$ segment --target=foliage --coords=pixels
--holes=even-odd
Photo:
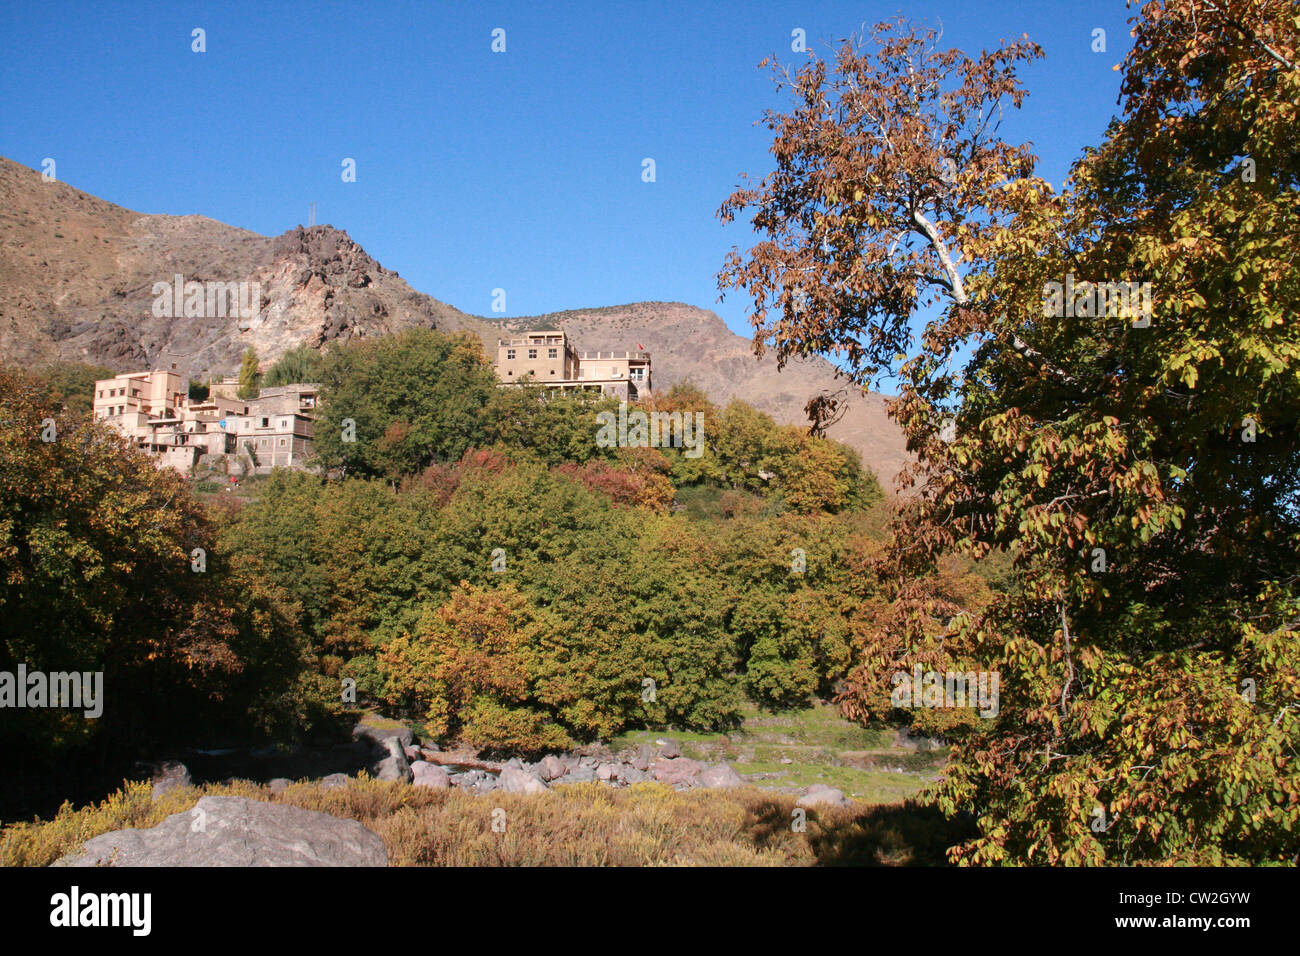
[[[262,381],[262,374],[260,370],[260,362],[254,348],[249,346],[242,357],[238,375],[237,397],[244,400],[258,398]]]
[[[819,64],[798,71],[796,111],[773,119],[779,174],[727,201],[722,215],[763,203],[755,223],[782,242],[760,244],[747,262],[733,255],[721,279],[754,294],[756,335],[785,355],[840,350],[858,381],[902,361],[896,414],[916,455],[919,493],[901,512],[879,568],[886,603],[862,624],[862,661],[844,704],[863,720],[882,713],[883,690],[894,669],[980,666],[1001,675],[1001,714],[964,731],[955,764],[932,796],[941,809],[975,808],[981,834],[953,850],[955,859],[972,863],[1257,863],[1295,860],[1300,784],[1294,760],[1300,595],[1300,339],[1297,332],[1300,157],[1294,150],[1300,22],[1286,4],[1172,0],[1142,7],[1124,70],[1121,114],[1100,146],[1085,151],[1061,195],[1035,176],[1026,149],[953,133],[1002,97],[1022,98],[1010,64],[1035,48],[1020,43],[977,59],[933,51],[933,35],[880,26],[876,58],[846,45],[830,82]],[[1044,292],[1068,277],[1079,284],[1151,282],[1152,314],[1056,308]],[[1012,557],[1016,573],[990,594],[955,597],[940,579],[946,554],[980,559],[991,552]],[[906,320],[926,302],[921,290],[940,293],[946,307],[926,324],[912,356]],[[795,308],[803,268],[817,276],[810,309]],[[897,245],[900,233],[921,243],[920,251]]]
[[[497,393],[494,374],[477,339],[465,334],[449,335],[426,329],[411,329],[393,336],[352,342],[329,351],[321,375],[321,406],[314,431],[316,452],[327,467],[362,476],[382,476],[393,480],[420,472],[431,463],[455,461],[469,448],[483,443],[483,410]]]
[[[277,387],[291,384],[320,383],[326,360],[319,350],[304,343],[285,352],[268,370],[262,383],[264,387]]]
[[[214,523],[177,474],[160,468],[105,426],[43,404],[41,383],[18,373],[0,371],[0,578],[0,611],[6,622],[0,641],[0,670],[12,672],[20,662],[31,671],[103,672],[103,715],[89,720],[78,710],[48,707],[9,711],[0,729],[7,746],[34,763],[96,743],[103,751],[225,730],[294,734],[317,703],[299,696],[310,689],[298,680],[308,663],[303,645],[290,623],[286,596],[258,574],[251,558],[228,556],[217,547]],[[195,571],[196,554],[204,570]]]
[[[35,373],[41,385],[40,401],[56,409],[61,408],[72,414],[88,417],[92,414],[95,382],[113,377],[115,373],[106,367],[83,363],[59,362],[45,366]]]

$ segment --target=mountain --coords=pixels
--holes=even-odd
[[[679,303],[644,302],[501,320],[497,323],[507,332],[559,327],[569,334],[580,351],[637,349],[640,345],[652,355],[654,389],[662,391],[681,381],[696,384],[719,406],[737,398],[765,412],[782,424],[809,424],[803,407],[818,393],[839,393],[846,381],[836,379],[834,366],[823,359],[793,360],[778,372],[775,357],[755,358],[751,341],[732,332],[714,312]],[[910,460],[901,431],[887,415],[884,396],[851,388],[843,394],[846,408],[842,417],[827,430],[829,436],[858,450],[886,487],[892,487],[892,478]]]
[[[268,364],[299,343],[327,349],[332,343],[387,334],[417,326],[478,334],[493,357],[498,333],[549,326],[563,328],[583,351],[643,348],[652,353],[656,389],[690,380],[719,404],[742,399],[787,424],[806,424],[803,406],[817,393],[840,390],[832,365],[821,359],[794,362],[778,373],[774,358],[755,359],[749,341],[732,333],[715,313],[679,303],[648,302],[497,320],[469,314],[412,289],[398,274],[381,266],[344,232],[327,225],[293,229],[271,238],[200,216],[148,215],[124,209],[0,157],[0,361],[32,366],[60,360],[98,363],[118,371],[172,367],[192,378],[234,374],[248,345]],[[881,395],[854,395],[829,435],[857,449],[887,485],[908,457],[900,431],[887,417]],[[260,294],[257,318],[185,316],[157,315],[156,282],[171,286],[177,273],[188,283],[245,283]]]
[[[0,157],[0,358],[27,365],[59,360],[96,362],[117,370],[176,365],[178,371],[196,378],[233,373],[249,344],[268,362],[302,342],[321,348],[337,341],[386,334],[413,326],[479,328],[481,323],[448,305],[412,290],[397,274],[380,266],[343,232],[329,226],[301,227],[271,238],[198,216],[145,215],[124,209],[59,182],[44,182],[38,173]],[[156,317],[154,283],[172,284],[177,273],[186,281],[260,284],[260,319],[242,327],[238,318]]]

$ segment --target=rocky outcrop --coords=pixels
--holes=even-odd
[[[172,815],[153,828],[116,830],[88,840],[82,852],[62,858],[53,865],[72,867],[109,866],[387,866],[387,852],[380,837],[359,823],[290,806],[233,797],[205,796],[190,810]]]

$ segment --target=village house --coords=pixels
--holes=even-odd
[[[205,401],[189,401],[187,384],[174,369],[124,374],[95,382],[94,417],[123,433],[141,449],[155,458],[159,465],[187,474],[198,464],[221,467],[230,474],[268,473],[275,467],[303,467],[312,455],[312,431],[319,386],[299,384],[261,390],[256,399],[239,400],[230,389],[219,389]]]
[[[565,332],[558,330],[528,332],[516,339],[499,339],[495,368],[499,380],[503,386],[530,382],[561,391],[584,391],[607,395],[625,401],[634,401],[652,389],[651,356],[646,351],[577,351]]]

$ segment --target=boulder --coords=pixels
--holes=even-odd
[[[152,784],[152,794],[154,799],[174,789],[191,786],[193,782],[189,771],[185,764],[174,760],[165,760],[156,762],[144,762],[136,764],[138,772],[147,773]]]
[[[648,744],[643,744],[638,747],[636,755],[631,762],[631,766],[638,771],[644,772],[649,769],[650,763],[653,758],[653,753]]]
[[[546,792],[550,789],[540,777],[514,766],[507,765],[502,770],[497,780],[499,787],[506,792],[515,793],[537,794]]]
[[[268,789],[271,793],[278,793],[288,788],[293,782],[287,778],[280,777],[270,780],[267,785]]]
[[[611,763],[600,763],[596,769],[596,779],[606,782],[617,779],[621,776],[621,769],[620,765]]]
[[[319,782],[320,789],[331,789],[346,786],[350,778],[346,774],[340,773],[334,773],[322,778]]]
[[[353,727],[352,734],[353,740],[366,743],[374,753],[382,753],[388,750],[387,740],[393,738],[398,739],[403,748],[413,746],[415,742],[413,731],[409,728],[394,723],[370,722],[364,720]]]
[[[651,779],[651,775],[633,766],[624,769],[623,774],[624,781],[629,784],[641,783]]]
[[[712,789],[719,788],[729,788],[742,786],[746,783],[730,765],[723,763],[708,768],[700,773],[696,779],[696,783],[700,786]]]
[[[65,856],[52,865],[69,867],[116,866],[387,866],[387,853],[381,838],[357,822],[285,805],[227,796],[203,796],[193,808],[170,816],[153,828],[115,830],[87,841],[82,853]]]
[[[390,737],[385,740],[388,751],[388,756],[379,761],[374,768],[374,775],[377,780],[408,782],[412,781],[412,772],[405,753],[405,749],[398,737]]]
[[[693,783],[696,776],[704,769],[704,765],[696,761],[681,757],[674,758],[661,758],[655,761],[652,769],[655,780],[672,785]]]
[[[563,777],[555,782],[563,784],[593,782],[596,778],[595,771],[590,768],[577,768],[570,771]]]
[[[420,760],[410,764],[414,785],[438,789],[447,789],[451,782],[450,774],[441,766]]]
[[[568,770],[564,762],[560,759],[553,755],[547,755],[537,764],[536,772],[541,779],[548,782],[562,777]]]
[[[847,806],[851,803],[840,790],[824,784],[814,784],[807,788],[805,795],[796,800],[796,805],[802,807],[827,806]]]
[[[679,745],[676,741],[670,739],[656,741],[659,746],[660,756],[666,758],[675,758],[681,756],[681,750]]]

